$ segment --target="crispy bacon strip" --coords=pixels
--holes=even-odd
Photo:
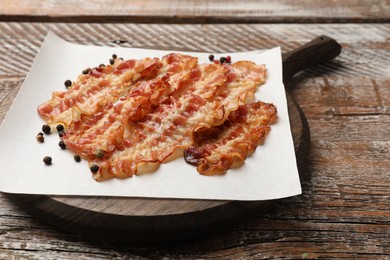
[[[142,60],[129,60],[123,61],[120,59],[116,59],[114,64],[105,66],[97,67],[89,70],[88,74],[81,74],[78,78],[67,91],[62,91],[54,92],[51,99],[42,104],[38,108],[38,114],[50,124],[57,124],[61,123],[67,126],[73,121],[77,121],[82,114],[92,115],[100,111],[109,103],[115,102],[119,97],[125,95],[131,88],[134,83],[142,79],[154,78],[163,64],[156,58],[147,58]]]
[[[124,178],[129,177],[140,172],[140,168],[147,167],[151,164],[159,164],[176,155],[178,150],[182,153],[180,149],[190,146],[193,142],[192,135],[196,128],[214,125],[214,120],[223,116],[223,108],[219,102],[208,102],[200,97],[192,94],[188,94],[180,100],[174,100],[169,104],[163,104],[156,109],[153,113],[149,114],[141,121],[131,125],[128,133],[123,142],[125,146],[123,150],[114,152],[111,157],[106,160],[95,160],[90,163],[100,165],[100,174],[94,175],[95,179],[105,179],[111,175],[111,177]]]
[[[270,125],[276,120],[276,106],[258,101],[250,104],[241,106],[230,114],[228,119],[222,125],[198,132],[194,134],[195,144],[189,147],[184,150],[184,159],[189,163],[197,166],[198,172],[204,175],[211,175],[222,174],[232,167],[241,163],[251,154],[253,153],[258,145],[270,130]]]
[[[258,65],[252,62],[248,61],[239,61],[231,65],[227,64],[226,66],[228,70],[227,74],[228,80],[226,88],[220,89],[220,93],[217,94],[216,98],[221,99],[224,105],[226,110],[230,112],[237,109],[241,105],[245,104],[247,101],[252,99],[258,87],[265,82],[266,72],[265,65]]]

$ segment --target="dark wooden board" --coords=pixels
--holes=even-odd
[[[272,205],[272,201],[257,201],[253,202],[235,201],[191,200],[168,199],[124,198],[112,197],[58,196],[11,194],[6,194],[9,198],[29,213],[41,220],[64,230],[98,238],[142,242],[158,242],[176,240],[191,239],[218,232],[238,223],[267,208]],[[320,37],[314,41],[284,56],[284,71],[289,73],[284,74],[285,83],[297,72],[309,66],[331,59],[339,54],[341,47],[332,39],[325,37]],[[299,107],[289,94],[287,94],[289,112],[298,166],[301,174],[303,171],[309,149],[310,134],[306,118]],[[11,104],[17,92],[15,89],[1,104],[4,110]]]

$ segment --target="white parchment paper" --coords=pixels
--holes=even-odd
[[[236,169],[231,169],[223,176],[203,176],[197,173],[196,168],[187,164],[182,158],[161,165],[156,172],[121,180],[116,179],[100,182],[93,180],[86,161],[75,163],[72,152],[59,149],[57,133],[45,137],[45,143],[39,143],[34,139],[44,122],[37,113],[37,106],[50,98],[53,91],[65,90],[64,81],[68,79],[75,80],[84,68],[96,66],[101,63],[107,64],[113,52],[124,59],[151,57],[160,57],[173,51],[163,51],[127,48],[102,47],[78,45],[67,42],[49,32],[10,110],[0,127],[0,191],[14,193],[37,194],[118,196],[235,200],[263,200],[276,199],[301,194],[301,189],[290,128],[284,87],[282,81],[282,65],[280,47],[269,50],[240,53],[230,53],[233,61],[250,60],[260,64],[267,64],[267,82],[257,90],[256,99],[276,104],[278,111],[278,121],[273,124],[264,144],[259,146],[254,154],[245,161],[244,165]],[[186,53],[199,57],[199,64],[208,62],[208,53]],[[42,160],[47,154],[53,158],[53,164],[47,167]],[[216,57],[222,56],[216,53]]]

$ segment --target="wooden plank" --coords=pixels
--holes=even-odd
[[[320,65],[304,72],[304,77],[312,77],[322,75],[361,76],[374,76],[379,78],[388,77],[390,72],[389,57],[390,43],[388,39],[390,24],[366,24],[362,25],[348,24],[342,26],[333,24],[309,24],[305,25],[293,24],[286,24],[282,25],[272,24],[265,25],[259,24],[199,25],[188,24],[184,25],[144,24],[78,24],[22,23],[0,23],[0,54],[4,61],[0,69],[0,77],[8,75],[21,76],[26,75],[39,48],[46,34],[50,30],[66,40],[77,43],[104,46],[140,47],[153,48],[162,48],[180,50],[200,51],[213,53],[221,52],[247,51],[278,46],[283,46],[283,51],[289,51],[303,44],[320,35],[330,35],[343,45],[342,53],[335,61]],[[123,41],[118,45],[117,40]]]
[[[388,22],[390,18],[390,1],[371,1],[365,0],[343,1],[299,1],[285,0],[269,1],[263,0],[257,1],[251,0],[247,1],[227,0],[198,1],[194,0],[181,1],[177,0],[163,1],[154,0],[144,1],[128,0],[114,1],[79,1],[75,0],[61,1],[57,0],[51,1],[41,1],[37,0],[23,1],[3,0],[0,4],[1,15],[0,20],[7,21],[62,22],[108,22],[163,23],[228,23],[269,22],[273,23],[284,22],[302,23],[357,22]]]
[[[95,241],[82,239],[68,234],[62,234],[48,229],[34,221],[30,221],[28,230],[26,230],[26,219],[7,219],[3,222],[0,217],[0,223],[3,231],[0,255],[3,259],[15,257],[46,258],[97,259],[118,258],[127,257],[133,259],[167,258],[178,259],[209,258],[207,259],[236,258],[248,259],[253,258],[274,258],[275,256],[297,258],[301,258],[305,255],[309,258],[323,257],[334,258],[343,257],[363,259],[383,259],[389,254],[388,235],[382,232],[390,229],[389,225],[358,223],[335,223],[318,220],[272,219],[261,217],[237,228],[226,232],[217,236],[199,241],[177,243],[173,245],[159,245],[115,244],[109,241]]]
[[[1,53],[5,60],[16,60],[1,67],[0,88],[5,93],[20,85],[47,30],[50,29],[73,42],[113,46],[121,30],[126,33],[124,46],[157,46],[161,43],[168,48],[171,41],[174,47],[213,52],[222,51],[247,50],[278,45],[286,46],[286,50],[291,49],[319,34],[329,34],[343,44],[343,53],[335,61],[297,75],[294,81],[292,94],[302,107],[309,121],[312,137],[311,150],[306,178],[302,179],[303,195],[278,202],[270,211],[219,235],[196,241],[177,243],[173,245],[149,245],[119,244],[108,241],[97,241],[55,230],[40,223],[19,209],[0,193],[0,258],[76,258],[80,259],[129,258],[136,259],[159,258],[185,259],[202,258],[321,258],[388,259],[390,252],[389,199],[389,172],[390,166],[388,128],[390,122],[389,107],[389,25],[384,24],[374,25],[292,25],[203,25],[142,25],[138,28],[134,24],[96,25],[60,24],[12,24],[2,23],[0,27]]]
[[[337,120],[343,116],[366,116],[367,120],[372,117],[390,114],[389,105],[390,107],[390,78],[375,78],[362,76],[349,78],[348,81],[341,80],[337,77],[319,77],[307,78],[301,76],[295,78],[292,86],[294,95],[305,111],[314,117],[318,114],[325,122],[332,121],[329,119]],[[354,133],[353,129],[336,129],[343,131],[341,135]],[[381,136],[385,137],[388,133],[386,128],[381,131],[377,132],[377,137],[381,132]],[[337,133],[328,133],[328,136],[334,139]],[[313,96],[312,100],[304,99],[309,95]]]

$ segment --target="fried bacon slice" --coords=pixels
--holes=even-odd
[[[115,102],[119,97],[126,94],[134,83],[140,80],[154,78],[163,64],[157,58],[146,58],[141,60],[129,60],[123,61],[120,59],[116,59],[113,65],[102,66],[90,69],[86,74],[81,74],[75,82],[65,91],[57,91],[52,94],[52,98],[39,106],[38,111],[39,115],[43,118],[50,124],[63,124],[67,126],[73,121],[77,121],[82,114],[92,115],[99,112],[109,103]]]
[[[246,105],[242,105],[236,110],[231,113],[226,121],[222,125],[194,133],[195,144],[189,147],[184,150],[184,157],[187,163],[197,166],[197,171],[204,175],[224,174],[227,170],[240,164],[251,154],[255,151],[256,147],[261,143],[270,129],[270,125],[276,120],[276,106],[258,101]]]
[[[182,154],[182,150],[192,144],[193,140],[192,136],[195,129],[206,126],[209,127],[215,124],[214,122],[223,116],[223,108],[219,102],[208,102],[200,97],[192,94],[188,94],[179,100],[173,100],[168,104],[163,104],[157,108],[154,112],[149,114],[143,120],[129,126],[129,131],[123,142],[123,148],[113,153],[111,157],[104,160],[93,160],[90,165],[97,164],[100,168],[99,174],[95,174],[94,178],[99,180],[111,177],[124,178],[130,177],[135,174],[145,172],[153,166],[157,166],[162,162],[175,158]]]

